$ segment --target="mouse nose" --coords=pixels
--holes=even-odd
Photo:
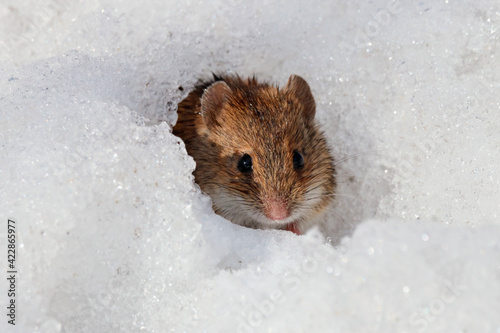
[[[282,220],[290,216],[290,214],[287,203],[284,199],[278,198],[280,199],[270,199],[266,200],[265,205],[265,214],[269,219],[277,221]]]

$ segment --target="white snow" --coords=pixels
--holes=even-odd
[[[0,278],[0,332],[500,332],[500,102],[498,96],[500,85],[500,8],[496,0],[454,2],[450,1],[265,1],[222,0],[206,2],[188,1],[5,1],[0,6],[0,264],[3,274]],[[235,226],[212,212],[209,198],[202,194],[192,180],[193,160],[186,154],[183,143],[171,134],[170,125],[175,122],[176,105],[199,79],[209,77],[212,72],[233,72],[283,84],[293,72],[309,81],[318,104],[317,116],[327,135],[338,164],[338,198],[324,235],[317,229],[300,238],[289,232],[253,230]],[[17,326],[7,324],[7,218],[16,220],[18,241]]]

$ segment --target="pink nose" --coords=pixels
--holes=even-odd
[[[269,219],[277,221],[282,220],[290,216],[290,212],[289,211],[286,203],[285,200],[281,199],[269,199],[265,204],[266,209],[265,210],[266,215]]]

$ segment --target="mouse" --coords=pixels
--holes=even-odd
[[[283,87],[258,80],[254,77],[242,78],[237,75],[214,75],[213,79],[198,84],[178,105],[178,118],[172,133],[182,139],[187,152],[195,161],[194,179],[204,193],[210,196],[215,213],[236,224],[255,229],[278,229],[291,231],[299,235],[314,225],[324,223],[326,210],[334,200],[336,185],[335,162],[325,136],[315,119],[316,103],[308,83],[299,75],[291,75]]]

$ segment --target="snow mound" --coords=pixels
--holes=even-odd
[[[0,8],[0,106],[0,220],[0,246],[6,250],[6,219],[16,220],[18,254],[17,315],[15,327],[0,320],[0,332],[307,332],[444,332],[500,332],[500,266],[499,179],[500,167],[499,36],[500,19],[495,1],[452,3],[384,1],[342,3],[221,0],[208,3],[161,1],[91,1],[70,3],[48,1],[5,2]],[[210,199],[200,192],[191,175],[196,163],[186,154],[183,142],[171,134],[177,104],[200,78],[210,77],[211,72],[232,72],[284,84],[291,73],[303,76],[310,83],[318,105],[317,115],[338,161],[338,196],[324,231],[315,229],[300,237],[285,231],[253,230],[237,226],[212,213]],[[7,279],[2,278],[0,304],[6,306]],[[7,272],[4,253],[0,265]]]

